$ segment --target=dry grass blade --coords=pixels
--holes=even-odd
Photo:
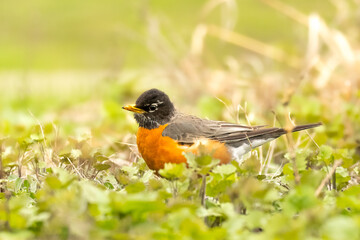
[[[66,157],[66,161],[67,159],[68,161],[71,165],[80,178],[85,178],[85,176],[81,174],[77,167],[74,165],[70,158]]]
[[[342,160],[339,160],[335,161],[333,166],[329,172],[326,176],[322,181],[319,186],[316,190],[314,194],[317,198],[320,194],[322,190],[326,184],[331,178],[333,174],[336,170],[336,168],[340,166],[342,164]]]
[[[307,25],[307,16],[302,13],[291,6],[283,3],[283,2],[276,0],[260,0],[269,6],[277,10],[287,16],[302,24]]]
[[[289,56],[283,51],[271,45],[269,45],[260,41],[244,35],[213,25],[207,26],[207,31],[209,35],[216,37],[222,40],[247,49],[259,54],[278,61],[285,64],[289,65],[290,67],[297,68],[300,62],[296,57]]]

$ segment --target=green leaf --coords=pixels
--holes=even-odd
[[[36,134],[31,134],[30,137],[30,139],[34,141],[35,142],[40,142],[44,140],[43,136]]]
[[[34,143],[34,140],[30,138],[26,137],[24,138],[20,138],[19,137],[18,142],[20,146],[20,149],[24,151],[25,150]]]
[[[106,188],[114,190],[112,189],[115,189],[113,185],[109,182],[105,182],[104,185]]]
[[[127,172],[129,176],[132,176],[138,173],[139,172],[139,168],[135,165],[131,166],[124,166],[120,169],[126,172],[126,174]]]
[[[0,232],[0,239],[13,240],[22,240],[35,239],[35,233],[29,230],[24,230],[22,229],[16,232],[6,232],[4,231]]]
[[[323,238],[330,239],[336,240],[341,239],[359,239],[360,237],[360,229],[358,224],[357,219],[352,219],[351,217],[343,216],[336,216],[326,221],[324,225],[321,230]]]
[[[204,154],[200,154],[202,155],[198,156],[192,153],[184,153],[185,158],[186,156],[188,166],[191,168],[192,168],[199,172],[199,173],[204,175],[209,173],[212,168],[216,166],[220,163],[220,160],[212,158],[211,156]]]
[[[112,166],[108,164],[98,163],[99,164],[95,164],[94,167],[96,170],[101,171],[109,169],[109,168]]]
[[[102,189],[96,186],[92,183],[88,181],[83,181],[79,183],[82,190],[82,194],[84,198],[85,199],[89,202],[92,203],[105,204],[109,203],[108,193]]]
[[[286,163],[283,168],[283,174],[287,176],[293,176],[294,173],[292,167],[291,168],[291,163]]]
[[[60,189],[62,187],[62,183],[61,182],[57,177],[53,176],[48,176],[45,180],[45,181],[50,188],[53,189]]]
[[[94,157],[98,162],[102,162],[108,160],[109,158],[100,152],[95,152],[93,156],[94,156]]]
[[[307,163],[306,159],[307,159],[310,154],[310,151],[305,149],[297,149],[295,155],[295,160],[298,172],[306,169]],[[289,160],[291,162],[294,160],[292,159],[291,158],[290,153],[286,153],[285,156],[285,158]]]
[[[288,195],[284,198],[283,207],[287,214],[291,215],[316,206],[319,202],[319,200],[315,197],[314,192],[314,188],[310,186],[303,185],[299,185],[294,188],[296,189],[291,189],[291,190]]]
[[[334,159],[333,158],[333,153],[334,151],[332,147],[326,145],[322,145],[321,147],[320,145],[320,151],[317,157],[317,158],[319,161],[323,161],[328,165],[332,164]]]
[[[9,224],[12,229],[25,229],[27,222],[25,218],[21,215],[20,214],[15,212],[11,212],[10,215],[10,219]]]
[[[16,193],[20,191],[21,188],[23,183],[23,179],[19,178],[17,178],[15,182],[15,189],[14,189]]]
[[[184,163],[178,164],[170,163],[166,163],[163,169],[159,170],[159,174],[164,177],[168,179],[177,179],[183,176],[186,166]]]
[[[130,183],[130,184],[125,187],[127,188],[125,188],[128,193],[136,193],[141,192],[145,190],[145,186],[144,183],[140,182],[133,182],[135,183]]]
[[[360,185],[354,185],[352,186],[351,186],[342,192],[341,192],[339,197],[336,200],[337,206],[340,208],[345,209],[349,208],[353,212],[359,214],[360,212],[360,200],[359,202],[360,196]]]
[[[308,170],[303,170],[300,174],[301,180],[300,180],[302,185],[304,186],[311,187],[315,190],[319,185],[323,178],[325,177],[326,173],[322,171],[315,171],[311,169],[306,169]]]
[[[337,167],[336,172],[336,181],[337,189],[340,190],[341,190],[348,185],[350,180],[351,180],[351,176],[349,175],[349,171],[345,168],[341,167]]]
[[[222,164],[224,165],[219,165],[215,167],[212,171],[212,172],[223,175],[227,176],[232,174],[236,172],[236,167],[230,164]]]
[[[343,148],[341,149],[337,149],[334,153],[334,158],[337,160],[342,160],[342,166],[346,168],[347,168],[351,167],[354,163],[354,151],[356,150],[345,149],[347,148]]]
[[[266,175],[258,175],[256,176],[258,180],[262,180],[266,179]]]

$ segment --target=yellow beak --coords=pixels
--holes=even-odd
[[[123,107],[122,108],[124,109],[132,112],[139,113],[141,114],[146,112],[145,110],[138,108],[134,105],[128,105]]]

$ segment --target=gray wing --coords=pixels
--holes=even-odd
[[[176,140],[181,144],[189,145],[194,143],[197,139],[206,138],[223,142],[232,147],[237,147],[245,143],[250,144],[251,145],[254,141],[259,140],[264,143],[268,140],[276,138],[288,132],[281,128],[264,128],[264,126],[256,126],[252,127],[224,122],[218,121],[214,121],[198,118],[194,116],[182,114],[177,114],[175,118],[171,120],[167,127],[166,127],[161,135],[170,137],[175,140]],[[315,124],[311,124],[296,126],[290,131],[294,132],[318,126],[322,124],[317,123]]]
[[[194,116],[182,114],[178,114],[175,118],[171,120],[167,127],[164,130],[162,134],[163,136],[167,136],[177,141],[181,144],[192,144],[198,139],[203,138],[207,138],[215,140],[226,143],[230,145],[240,145],[242,140],[248,141],[248,137],[252,137],[254,132],[261,131],[263,126],[255,126],[253,127],[235,124],[219,121],[213,121],[199,118]]]

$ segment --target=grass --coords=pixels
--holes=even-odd
[[[359,47],[353,1],[300,3],[295,1],[291,4],[273,0],[230,2],[205,1],[198,5],[187,3],[169,6],[159,0],[147,5],[138,2],[122,7],[124,21],[119,26],[120,35],[116,34],[112,19],[117,15],[115,5],[103,5],[98,12],[96,7],[77,14],[80,3],[75,3],[66,21],[56,13],[59,8],[57,3],[50,8],[44,1],[41,6],[48,21],[40,21],[43,31],[57,22],[60,26],[53,40],[35,34],[45,45],[39,47],[34,39],[27,43],[40,53],[25,65],[7,44],[0,46],[7,49],[0,59],[5,64],[0,74],[0,153],[0,239],[290,239],[359,239],[360,200],[359,171],[360,94],[358,77]],[[134,134],[137,128],[132,115],[122,110],[121,106],[133,102],[141,92],[152,87],[161,88],[167,92],[180,110],[207,118],[247,124],[289,127],[294,125],[322,121],[324,126],[312,130],[283,137],[248,154],[241,166],[236,162],[219,166],[208,156],[187,156],[189,166],[168,164],[160,173],[162,177],[149,170],[137,151]],[[90,49],[105,39],[109,40],[112,35],[115,39],[108,52]],[[103,17],[98,23],[84,26],[82,18],[95,12]],[[24,21],[17,19],[16,26],[6,39],[23,34]],[[191,9],[197,13],[181,21],[183,9]],[[101,34],[103,24],[111,36]],[[15,18],[11,10],[1,15]],[[143,13],[139,18],[134,16],[134,9]],[[316,4],[320,4],[321,10],[314,14]],[[74,39],[60,40],[74,34]],[[72,27],[66,22],[71,20],[75,21]],[[57,49],[53,53],[43,49]],[[11,43],[19,46],[15,40]],[[109,6],[114,8],[107,12]]]

